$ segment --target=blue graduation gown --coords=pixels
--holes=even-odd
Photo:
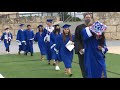
[[[94,36],[93,38],[92,34],[88,28],[86,30],[85,28],[81,31],[82,39],[83,37],[85,51],[84,55],[84,59],[85,71],[88,79],[89,78],[101,78],[102,75],[104,75],[104,77],[107,77],[106,70],[105,58],[104,55],[108,50],[106,47],[104,52],[103,52],[99,50],[98,49],[98,45],[100,44],[100,40],[97,40]],[[107,44],[103,45],[106,46],[106,45]]]
[[[51,48],[50,43],[48,40],[46,43],[45,41],[46,48],[46,52],[47,60],[51,60],[52,58],[52,54],[50,46]],[[50,32],[46,29],[44,29],[45,34],[48,35],[46,34],[50,35],[52,33]]]
[[[64,46],[68,43],[69,39],[70,40],[69,36],[66,37],[66,41],[64,43],[63,39],[63,35],[61,34],[59,38],[58,37],[59,43],[58,45],[60,45],[57,47],[61,48],[59,50],[60,54],[60,58],[63,62],[65,66],[65,68],[72,68],[72,64],[73,56],[74,52],[72,51],[74,50],[70,51]],[[73,41],[74,40],[74,36],[72,36]]]
[[[59,45],[58,39],[61,34],[60,32],[57,36],[55,33],[51,33],[50,38],[50,43],[52,55],[52,59],[56,60],[61,61],[60,57],[60,53],[58,51],[57,53],[55,49],[59,50],[59,48],[58,43]]]
[[[34,36],[34,32],[31,30],[25,30],[24,33],[25,37],[24,35],[26,43],[25,48],[25,52],[29,52],[33,53],[33,44]]]
[[[46,55],[46,49],[44,40],[45,34],[43,31],[40,35],[40,32],[38,32],[35,34],[34,41],[38,42],[38,44],[40,51],[41,55]]]
[[[25,41],[24,30],[18,30],[16,40],[22,43],[21,44],[20,46],[19,44],[19,51],[24,51],[25,49],[25,42],[24,44]]]
[[[7,50],[9,48],[11,41],[13,38],[13,37],[12,33],[8,33],[8,34],[5,32],[4,32],[1,37],[1,40],[4,40],[4,44]]]

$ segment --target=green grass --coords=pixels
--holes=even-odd
[[[54,70],[54,66],[50,65],[47,64],[47,60],[43,61],[40,61],[40,57],[39,53],[35,53],[33,57],[29,56],[31,55],[26,56],[22,55],[14,55],[16,54],[10,55],[0,55],[0,73],[6,78],[69,78],[71,77],[68,77],[68,76],[64,74],[64,67],[63,63],[60,63],[60,67],[61,69],[60,71],[56,71]],[[119,71],[120,63],[120,55],[111,54],[107,54],[106,57],[107,70],[118,73],[120,74],[120,69]],[[72,66],[72,71],[74,75],[71,78],[82,78],[81,71],[78,64],[77,63],[73,63]],[[108,78],[120,78],[120,75],[115,74],[113,73],[107,72],[108,76]],[[76,62],[78,62],[78,58],[76,54],[73,61]]]

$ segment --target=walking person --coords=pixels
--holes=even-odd
[[[21,51],[26,51],[25,50],[25,45],[26,41],[25,43],[24,29],[23,30],[24,24],[20,24],[19,26],[20,28],[17,33],[16,41],[18,42],[19,48],[18,54],[20,55]],[[25,53],[26,52],[24,52],[24,53]]]
[[[106,29],[105,25],[100,23],[101,22],[96,22],[91,26],[89,26],[85,28],[81,31],[81,34],[83,38],[85,52],[84,53],[84,62],[85,68],[86,78],[107,78],[106,68],[105,59],[105,55],[108,50],[107,45],[106,47],[106,42],[103,30],[105,31]]]
[[[50,46],[50,34],[53,32],[54,28],[52,22],[54,20],[50,19],[47,19],[47,23],[46,21],[47,27],[45,27],[45,31],[43,31],[47,34],[46,35],[44,39],[46,46],[46,54],[48,62],[48,65],[52,64],[51,63],[52,58],[52,54]],[[55,60],[53,60],[53,64],[55,67],[56,63]]]
[[[7,55],[9,52],[10,54],[10,48],[11,42],[13,38],[13,36],[11,32],[10,33],[9,28],[5,28],[4,30],[6,31],[2,34],[1,39],[2,40],[4,40],[4,43],[6,50]]]
[[[74,42],[74,37],[71,33],[69,27],[72,25],[65,24],[63,27],[63,32],[59,38],[58,37],[59,44],[58,45],[59,47],[60,57],[64,64],[65,68],[65,74],[69,75],[71,77],[73,75],[72,72],[72,63],[74,52],[73,53],[74,46],[71,50],[65,46],[69,43],[67,42],[71,42],[72,47],[74,44],[73,40]]]
[[[27,25],[27,30],[24,31],[25,43],[26,41],[25,50],[25,55],[29,54],[27,53],[30,52],[31,54],[32,57],[33,55],[33,47],[34,33],[32,29],[31,31],[31,25]]]
[[[84,62],[84,46],[83,42],[82,35],[80,34],[83,28],[87,27],[91,21],[91,15],[87,13],[84,15],[84,21],[86,21],[82,24],[77,26],[75,32],[75,40],[74,38],[75,42],[74,40],[75,44],[75,54],[79,55],[78,56],[79,62],[79,64],[82,74],[83,78],[87,77],[85,75]]]
[[[58,44],[58,39],[61,34],[60,31],[60,27],[57,23],[57,25],[53,25],[55,26],[53,31],[50,36],[50,43],[52,55],[52,59],[55,60],[56,64],[55,66],[55,70],[60,70],[59,64],[61,61],[60,57],[60,53],[58,51],[59,47],[58,46],[59,42]]]
[[[37,42],[38,42],[38,44],[40,51],[40,57],[41,55],[40,59],[43,60],[44,60],[44,55],[46,55],[46,48],[44,40],[45,35],[44,30],[44,29],[43,25],[40,25],[36,28],[38,28],[38,32],[35,34],[34,41]]]

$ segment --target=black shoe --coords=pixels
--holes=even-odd
[[[72,77],[73,75],[74,74],[70,74],[69,77]]]
[[[33,56],[32,52],[31,55],[32,56]]]
[[[48,61],[48,65],[50,65],[50,61]]]
[[[56,63],[54,61],[53,66],[56,66]]]
[[[18,53],[20,56],[20,51]]]
[[[25,53],[23,54],[27,56],[27,53]]]

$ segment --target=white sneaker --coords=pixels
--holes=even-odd
[[[59,71],[57,70],[60,70],[59,66],[57,66],[56,65],[55,70]]]
[[[0,74],[0,78],[5,78],[1,75],[3,74]]]

